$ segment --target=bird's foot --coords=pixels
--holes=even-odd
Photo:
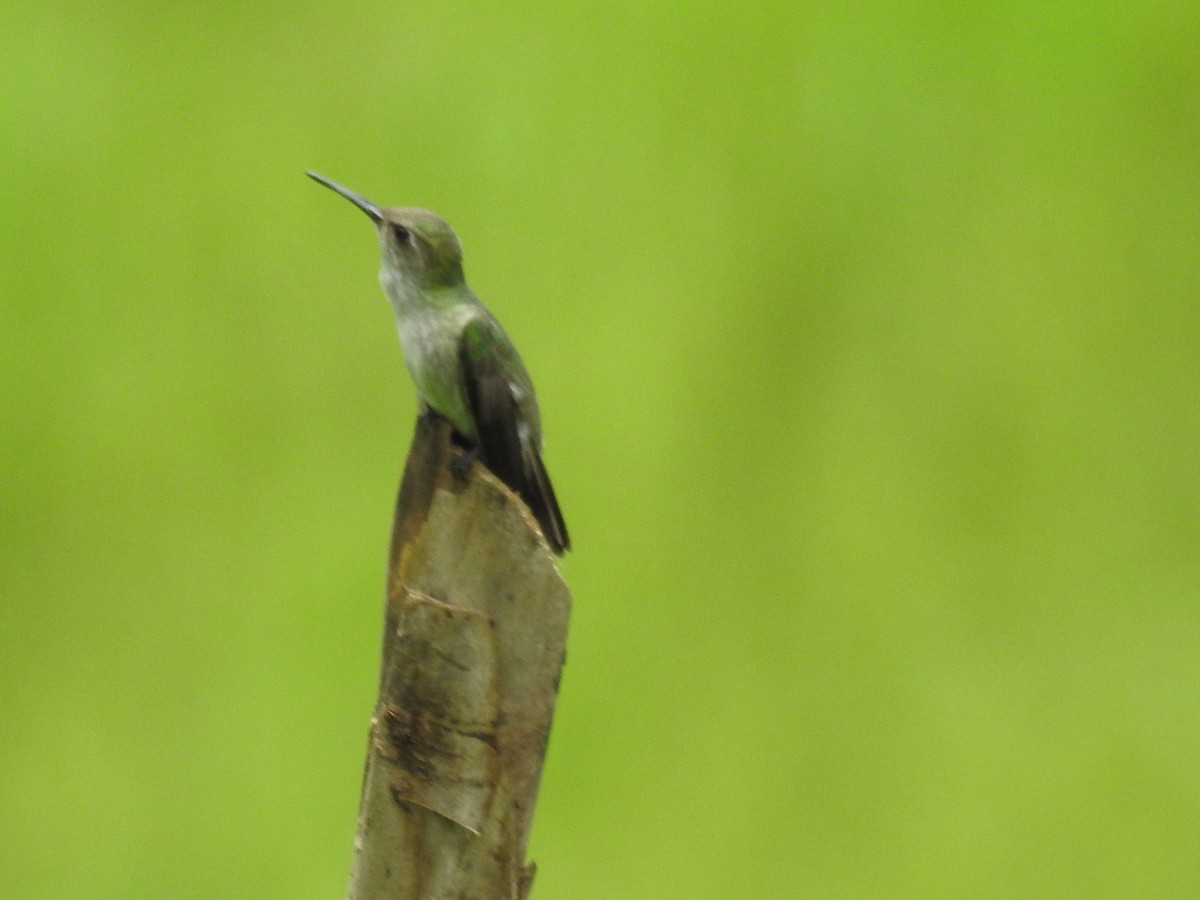
[[[480,454],[480,448],[477,446],[462,450],[454,456],[450,463],[450,467],[453,474],[459,481],[467,481],[467,475],[471,467],[478,458]]]

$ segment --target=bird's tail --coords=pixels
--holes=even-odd
[[[557,555],[561,555],[570,548],[570,541],[566,526],[547,472],[538,452],[529,447],[525,454],[525,480],[524,490],[518,489],[529,506],[551,548]]]

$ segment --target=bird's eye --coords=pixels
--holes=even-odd
[[[412,234],[410,230],[399,224],[392,224],[390,227],[393,237],[400,246],[408,245],[412,243]]]

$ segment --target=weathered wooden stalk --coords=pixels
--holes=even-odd
[[[390,558],[379,696],[371,726],[348,900],[517,900],[529,894],[534,868],[525,857],[565,651],[571,598],[553,557],[524,503],[478,463],[461,478],[450,467],[461,452],[452,442],[449,427],[435,416],[420,416],[397,501]]]

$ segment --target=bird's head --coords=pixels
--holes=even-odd
[[[380,207],[352,191],[310,171],[310,177],[333,190],[352,202],[371,218],[379,233],[382,261],[381,276],[386,283],[393,279],[399,288],[432,291],[461,285],[464,281],[461,243],[450,225],[438,215],[425,209]]]

